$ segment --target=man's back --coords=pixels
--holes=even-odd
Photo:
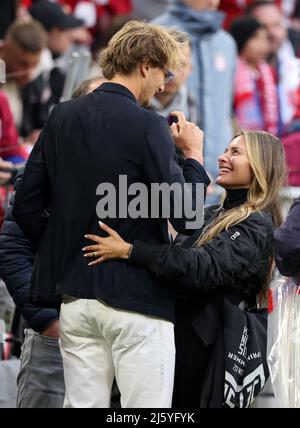
[[[45,232],[40,245],[33,276],[33,300],[37,302],[53,302],[54,294],[59,295],[67,294],[80,298],[99,298],[111,306],[172,319],[173,293],[159,286],[158,282],[145,270],[132,267],[123,261],[109,262],[91,268],[83,257],[81,249],[89,242],[83,236],[87,233],[100,234],[98,221],[102,220],[118,231],[123,238],[131,242],[136,238],[155,244],[168,243],[167,219],[129,218],[127,208],[133,195],[126,200],[127,188],[133,183],[144,183],[149,190],[151,183],[183,183],[183,177],[180,169],[173,159],[175,155],[173,143],[166,121],[154,113],[146,110],[138,105],[132,93],[121,85],[106,83],[86,97],[57,106],[43,132],[41,154],[47,166],[47,174],[50,180],[48,194],[51,194],[50,213]],[[105,196],[97,187],[107,182],[114,190],[107,195],[107,207],[103,201]],[[99,202],[109,215],[109,219],[99,218],[96,213],[96,207]],[[28,228],[39,230],[35,222]],[[119,211],[120,196],[124,203]],[[122,185],[118,184],[122,175]]]
[[[176,112],[178,123],[172,127],[172,136],[186,159],[183,167],[184,177],[176,162],[174,146],[166,120],[138,106],[148,104],[155,93],[163,91],[174,71],[182,66],[182,44],[168,31],[153,25],[133,21],[128,23],[111,39],[101,58],[101,65],[104,76],[108,81],[89,96],[55,107],[28,161],[23,178],[17,190],[13,213],[20,227],[38,248],[33,279],[33,295],[36,301],[58,303],[63,296],[60,314],[60,332],[66,390],[64,407],[109,407],[112,383],[115,375],[121,394],[121,406],[130,408],[171,407],[175,359],[172,291],[162,287],[144,269],[137,269],[121,260],[89,266],[81,250],[89,243],[83,236],[99,233],[98,220],[102,219],[131,242],[137,238],[154,243],[168,243],[166,217],[179,232],[202,224],[196,212],[196,223],[191,222],[191,214],[175,212],[175,206],[187,207],[187,197],[194,210],[200,204],[196,184],[209,185],[209,180],[202,166],[203,133],[193,124],[186,121],[183,112]],[[153,203],[150,207],[149,188],[152,183],[165,184],[164,188],[171,193],[171,185],[180,186],[180,197],[162,195],[163,202],[171,200],[169,213],[163,212]],[[185,179],[194,185],[182,195]],[[127,187],[130,183],[130,197],[126,201]]]

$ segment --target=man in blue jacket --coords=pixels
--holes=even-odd
[[[116,205],[123,208],[122,201],[126,192],[131,203],[130,185],[142,184],[147,191],[154,184],[178,185],[183,188],[186,180],[195,185],[201,183],[208,185],[209,181],[202,166],[202,132],[194,125],[186,121],[183,114],[178,113],[179,124],[172,127],[174,139],[186,159],[182,172],[177,164],[173,141],[165,119],[141,106],[148,105],[155,92],[164,90],[164,86],[173,74],[170,70],[181,67],[182,45],[165,29],[145,23],[131,22],[113,37],[102,59],[103,76],[109,81],[87,96],[55,107],[27,164],[25,172],[17,191],[14,209],[15,218],[38,252],[36,257],[32,282],[32,301],[55,306],[63,299],[60,317],[60,336],[66,386],[65,407],[109,407],[112,383],[115,375],[120,390],[122,407],[170,407],[172,398],[175,354],[173,325],[175,291],[163,288],[146,270],[133,267],[122,261],[107,263],[92,269],[82,255],[82,248],[88,243],[84,236],[88,232],[97,233],[99,229],[97,218],[101,185],[108,184],[118,196]],[[127,212],[114,215],[114,207],[108,197],[107,202],[113,212],[106,221],[129,241],[140,238],[155,243],[169,243],[167,218],[146,216],[131,217]],[[175,215],[175,198],[171,196],[169,218],[175,230],[193,234],[186,211],[182,216]],[[193,191],[184,195],[195,205],[196,195],[194,186]],[[122,192],[120,178],[125,176],[128,184]],[[51,214],[45,220],[45,209]]]
[[[0,277],[4,279],[7,287],[18,309],[27,322],[29,328],[25,330],[25,338],[21,360],[21,367],[18,380],[17,408],[57,408],[62,407],[64,396],[64,385],[62,360],[58,344],[59,332],[59,313],[57,309],[45,308],[29,303],[29,290],[34,258],[34,251],[30,243],[13,219],[11,206],[7,213],[0,235]]]

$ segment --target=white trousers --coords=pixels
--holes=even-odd
[[[60,320],[61,337],[60,343],[63,360],[66,391],[64,408],[108,408],[110,404],[111,390],[115,375],[121,395],[121,404],[123,408],[171,408],[174,377],[175,358],[174,325],[170,322],[128,311],[114,309],[98,300],[74,299],[66,296],[61,307]]]

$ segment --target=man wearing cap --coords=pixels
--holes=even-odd
[[[44,70],[48,69],[50,73],[50,84],[52,96],[51,100],[51,104],[56,104],[60,99],[62,94],[66,73],[63,56],[70,50],[73,40],[73,31],[83,26],[83,21],[68,13],[66,13],[62,5],[44,0],[40,0],[32,5],[28,11],[33,18],[41,23],[47,32],[48,36],[48,51],[44,52],[42,66]]]
[[[30,15],[36,20],[40,22],[44,27],[48,34],[48,47],[54,57],[64,54],[68,51],[73,40],[72,31],[76,28],[83,26],[84,22],[71,14],[65,12],[65,11],[61,5],[57,3],[54,3],[44,0],[34,3],[33,5],[29,10]]]

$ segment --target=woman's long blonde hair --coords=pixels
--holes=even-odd
[[[235,137],[243,136],[251,169],[253,173],[253,180],[249,189],[246,202],[241,205],[220,213],[199,238],[195,245],[197,247],[201,246],[214,238],[221,232],[230,228],[246,219],[251,213],[266,210],[270,212],[275,227],[279,227],[283,222],[279,199],[279,192],[281,188],[287,182],[287,172],[285,156],[283,147],[279,139],[271,134],[263,131],[243,131]],[[267,296],[267,292],[271,278],[273,265],[273,257],[270,257],[269,271],[260,297],[266,302]],[[225,193],[224,201],[226,197]]]
[[[216,237],[221,232],[230,228],[246,219],[253,212],[261,212],[266,209],[271,213],[275,227],[278,227],[282,222],[282,216],[279,201],[279,191],[286,181],[287,174],[285,156],[283,147],[279,139],[271,134],[263,131],[243,131],[235,137],[243,136],[249,161],[253,174],[253,180],[248,192],[247,199],[244,204],[221,213],[209,227],[196,243],[197,248]]]

